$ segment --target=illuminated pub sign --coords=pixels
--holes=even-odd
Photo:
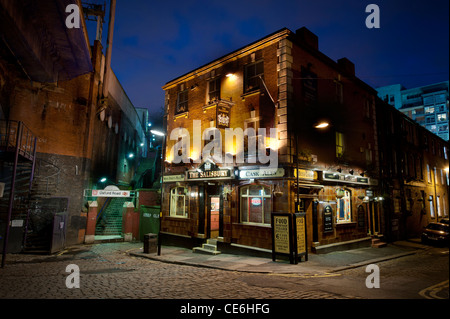
[[[229,179],[232,177],[230,169],[218,167],[214,162],[208,160],[200,165],[198,169],[191,171],[186,172],[187,176],[187,180],[198,180],[221,179]]]

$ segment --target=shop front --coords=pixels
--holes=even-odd
[[[331,179],[327,172],[302,169],[297,170],[292,167],[283,167],[272,169],[261,167],[219,167],[214,164],[203,164],[196,169],[187,171],[183,174],[164,176],[163,190],[162,231],[165,245],[177,238],[177,244],[192,248],[210,239],[216,239],[222,249],[243,248],[270,251],[272,246],[272,233],[271,216],[273,212],[282,213],[306,213],[307,246],[311,248],[336,243],[367,238],[371,234],[379,233],[381,225],[378,203],[373,200],[373,192],[368,178],[340,180],[335,178]]]

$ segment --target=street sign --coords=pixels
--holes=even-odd
[[[104,190],[89,189],[85,190],[85,196],[88,197],[128,197],[132,196],[130,191],[120,190]]]

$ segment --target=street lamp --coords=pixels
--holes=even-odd
[[[157,255],[160,256],[161,254],[161,222],[162,216],[163,196],[163,184],[164,166],[165,148],[166,134],[163,132],[156,130],[151,130],[150,132],[155,135],[163,137],[163,142],[161,152],[161,177],[160,175],[161,184],[160,182],[161,192],[160,211],[159,226],[157,244]]]

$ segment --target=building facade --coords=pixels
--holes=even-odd
[[[380,161],[380,188],[385,199],[383,203],[386,213],[386,237],[392,241],[400,239],[419,237],[424,227],[430,222],[437,222],[443,218],[448,218],[449,212],[449,143],[429,131],[407,116],[384,101],[379,100],[377,108],[378,118]]]
[[[33,216],[49,229],[55,214],[65,214],[64,227],[64,240],[67,245],[82,243],[85,239],[87,206],[94,198],[85,196],[85,189],[102,189],[111,184],[123,189],[131,189],[135,183],[138,165],[146,154],[142,148],[148,146],[145,142],[144,124],[113,72],[107,64],[100,40],[96,40],[90,46],[85,21],[81,14],[81,28],[69,29],[64,24],[65,8],[71,1],[50,1],[40,4],[30,4],[0,2],[2,40],[0,42],[0,138],[0,181],[5,187],[0,203],[1,230],[3,238],[8,208],[12,207],[12,219],[22,221],[17,229],[23,232],[17,239],[21,246],[25,237],[30,244],[31,238],[28,233],[37,232],[32,223]],[[35,151],[35,165],[29,167],[19,166],[22,170],[13,171],[9,147],[19,132],[14,123],[19,123],[36,138]],[[16,182],[14,201],[9,200],[13,178],[31,181],[20,191]],[[28,152],[33,151],[31,143],[26,145]],[[42,46],[44,38],[49,46]],[[107,69],[110,73],[106,80]]]
[[[271,212],[305,213],[308,250],[319,251],[323,248],[340,244],[369,242],[372,236],[383,235],[385,224],[378,183],[379,159],[376,108],[376,91],[355,77],[354,64],[345,57],[335,62],[318,50],[318,38],[305,27],[294,32],[283,29],[175,79],[164,85],[166,134],[162,192],[163,196],[161,230],[165,243],[174,240],[192,247],[209,239],[216,239],[221,249],[233,248],[272,249]]]
[[[406,89],[399,84],[382,87],[377,88],[378,96],[384,101],[390,104],[427,129],[441,138],[447,141],[449,140],[449,81],[442,82],[414,88]]]

